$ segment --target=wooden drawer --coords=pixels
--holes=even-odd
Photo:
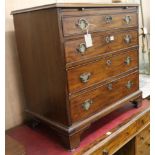
[[[129,140],[129,137],[132,137],[137,131],[137,125],[135,121],[133,124],[129,126],[124,130],[113,138],[114,139],[109,140],[106,144],[94,152],[90,154],[93,155],[112,155],[117,151],[118,151],[119,148],[123,146],[121,145]]]
[[[135,141],[135,150],[136,154],[134,155],[150,155],[150,126],[149,126],[145,128],[140,134],[136,136]]]
[[[118,31],[110,32],[100,33],[100,35],[92,35],[93,42],[93,46],[89,48],[86,48],[85,44],[84,37],[78,39],[66,41],[65,44],[65,51],[66,59],[67,63],[72,63],[78,61],[83,61],[81,60],[92,58],[92,57],[102,55],[102,54],[115,51],[130,47],[138,45],[138,31],[136,30],[127,30],[125,31]],[[110,38],[112,38],[115,40],[111,41],[110,42]]]
[[[97,61],[89,63],[85,65],[76,67],[68,70],[67,75],[68,73],[68,79],[69,91],[72,92],[80,91],[80,90],[88,87],[94,84],[103,82],[105,80],[113,76],[115,76],[129,70],[133,68],[138,67],[138,52],[136,49],[130,51],[117,53],[109,55]]]
[[[89,32],[93,32],[106,31],[111,29],[124,28],[133,27],[137,27],[138,23],[138,16],[136,12],[130,13],[125,13],[119,14],[113,13],[112,15],[109,11],[109,14],[96,14],[88,15],[86,14],[82,16],[67,16],[63,16],[62,20],[63,32],[64,36],[68,36],[73,35],[82,34],[86,33],[86,29],[88,28],[89,25]],[[78,11],[77,14],[78,15]]]
[[[102,145],[102,146],[97,149],[91,153],[88,154],[95,155],[113,155],[118,149],[122,147],[122,145],[127,143],[130,139],[135,137],[139,131],[141,131],[139,135],[134,139],[135,146],[134,147],[134,154],[137,155],[149,155],[149,126],[145,127],[145,129],[143,129],[144,127],[143,125],[139,126],[139,124],[141,121],[143,119],[147,120],[145,125],[147,125],[148,124],[150,120],[148,120],[149,116],[148,118],[149,114],[150,116],[149,112],[146,112],[145,115],[142,116],[143,118],[139,118],[127,127],[122,131],[121,131],[115,136],[110,140]],[[145,138],[142,143],[140,139],[143,139],[142,137],[146,137]]]
[[[72,122],[75,122],[88,116],[93,114],[93,113],[98,111],[102,109],[107,107],[113,103],[134,92],[138,90],[138,86],[139,80],[138,75],[138,71],[135,71],[135,72],[115,80],[109,83],[107,83],[95,89],[79,95],[75,97],[71,98],[70,102],[71,108],[71,114]]]
[[[140,119],[138,122],[138,128],[143,127],[145,127],[150,121],[150,113],[148,113],[141,118]]]

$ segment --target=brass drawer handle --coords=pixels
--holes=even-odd
[[[105,21],[107,24],[111,23],[113,18],[111,17],[113,16],[105,16]]]
[[[102,151],[103,155],[109,155],[109,152],[105,149],[104,151],[103,149],[103,153]]]
[[[114,36],[107,36],[105,39],[106,43],[112,43],[110,42],[114,41]]]
[[[122,19],[124,20],[126,24],[130,24],[131,20],[132,20],[131,16],[127,15]]]
[[[133,82],[132,81],[128,81],[126,85],[127,88],[130,89],[131,89],[131,88],[133,84]]]
[[[130,65],[132,60],[131,57],[128,56],[124,62],[125,64]]]
[[[81,43],[77,49],[78,52],[83,55],[84,53],[85,55],[86,49],[86,44],[85,43]]]
[[[88,29],[89,24],[87,20],[83,18],[80,18],[76,24],[76,26],[78,26],[81,30],[85,30]]]
[[[84,101],[83,105],[82,103],[82,107],[85,111],[89,110],[90,107],[93,102],[91,99],[87,99],[89,100]]]
[[[131,43],[131,39],[132,39],[131,35],[126,35],[124,38],[125,43],[127,44]]]
[[[112,61],[111,60],[107,60],[106,63],[109,67],[112,63]]]
[[[84,73],[80,75],[80,79],[82,83],[84,83],[88,82],[89,79],[91,75],[91,73],[87,72],[89,73]]]
[[[109,83],[107,88],[109,88],[107,89],[111,91],[113,88],[113,86],[111,82],[110,85]]]

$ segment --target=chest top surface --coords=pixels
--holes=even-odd
[[[135,4],[119,3],[104,4],[102,3],[54,3],[52,4],[51,4],[39,6],[28,8],[21,9],[19,10],[15,10],[11,12],[12,15],[26,12],[39,10],[43,9],[54,8],[78,8],[76,7],[81,8],[92,8],[97,7],[95,8],[110,7],[121,7],[136,6],[134,7],[139,6],[139,4]]]

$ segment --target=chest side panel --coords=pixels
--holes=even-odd
[[[14,14],[14,20],[18,51],[22,74],[25,93],[26,101],[26,108],[32,112],[44,117],[50,120],[53,120],[64,124],[68,124],[68,119],[66,107],[66,91],[67,93],[66,79],[65,62],[63,53],[61,50],[60,33],[59,35],[57,8],[53,8],[51,9],[41,10],[19,14]]]

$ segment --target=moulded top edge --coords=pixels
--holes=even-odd
[[[128,6],[139,6],[139,4],[135,4],[119,3],[111,3],[107,4],[95,3],[56,3],[52,4],[45,5],[34,7],[28,8],[17,10],[11,12],[11,15],[22,13],[33,11],[44,9],[51,8],[72,8],[83,7],[87,8],[98,7],[117,7],[121,6],[119,7]]]

